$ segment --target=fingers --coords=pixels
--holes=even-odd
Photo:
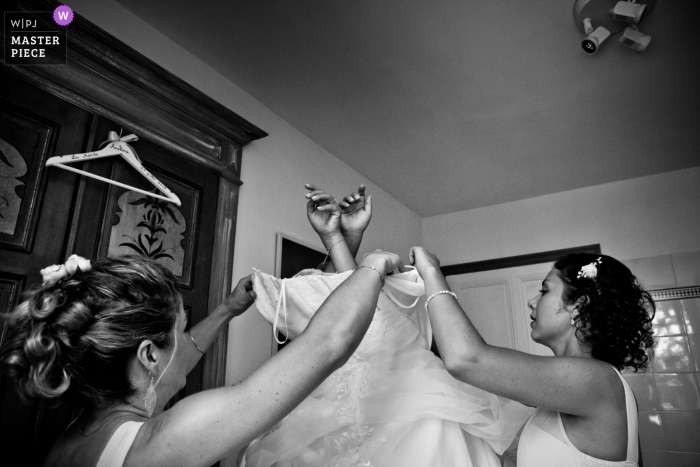
[[[396,265],[396,269],[398,269],[398,271],[402,273],[406,271],[406,269],[402,260],[399,259],[397,264]]]
[[[358,202],[362,200],[365,196],[365,192],[366,188],[364,184],[361,184],[359,187],[357,192],[354,192],[349,195],[346,195],[343,199],[343,201],[349,204],[357,203]]]
[[[409,255],[409,260],[411,264],[415,265],[419,261],[422,265],[431,264],[438,267],[440,266],[440,261],[434,253],[430,252],[424,248],[419,246],[415,246],[410,249]]]
[[[253,275],[251,274],[239,280],[238,285],[244,288],[244,290],[249,291],[253,289]]]
[[[355,198],[354,194],[351,194],[344,197],[343,199],[339,204],[342,208],[346,208],[354,204],[358,203],[361,199],[355,199]]]
[[[330,203],[332,204],[327,204],[320,206],[316,207],[316,211],[320,211],[332,213],[340,213],[340,209],[336,203]]]
[[[365,201],[365,206],[364,208],[367,212],[371,214],[372,208],[372,195],[371,195],[367,197]]]
[[[321,192],[321,193],[313,195],[310,199],[318,204],[328,204],[335,203],[333,196],[327,193],[323,192]]]
[[[257,296],[253,289],[253,276],[249,275],[239,280],[234,292],[238,294],[243,293],[249,300],[254,300]]]
[[[313,192],[306,195],[309,199],[307,203],[307,214],[309,215],[316,211],[327,211],[331,212],[340,211],[340,209],[334,198],[330,194],[323,192]]]
[[[332,203],[336,201],[333,196],[323,191],[315,190],[305,195],[306,198],[319,204],[319,202]]]
[[[309,200],[307,203],[307,214],[312,214],[316,209],[316,204],[313,200]]]

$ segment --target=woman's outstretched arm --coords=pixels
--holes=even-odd
[[[182,352],[188,374],[195,367],[205,352],[223,330],[230,320],[246,311],[252,304],[256,296],[252,288],[252,276],[250,275],[241,279],[226,299],[213,310],[211,314],[191,328],[189,332],[190,338]]]
[[[581,416],[593,415],[609,408],[610,396],[619,385],[619,378],[609,365],[591,358],[569,357],[541,357],[505,348],[488,345],[480,335],[454,297],[442,293],[431,300],[428,309],[434,336],[445,366],[455,378],[490,392],[529,405]],[[441,290],[449,290],[449,286],[439,267],[439,260],[431,253],[418,246],[411,250],[410,258],[418,270],[425,283],[427,297]]]
[[[356,271],[331,294],[311,320],[305,331],[238,385],[203,392],[184,399],[142,428],[127,458],[126,466],[158,465],[179,466],[208,466],[269,430],[315,389],[327,377],[350,357],[359,344],[372,319],[381,285],[380,274],[369,268],[362,268]],[[400,259],[392,253],[374,252],[363,259],[362,264],[382,272],[391,271],[400,266]]]

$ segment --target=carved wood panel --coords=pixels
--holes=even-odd
[[[24,276],[0,271],[0,310],[10,310],[19,302],[20,292],[24,289],[26,282],[26,277]],[[0,345],[4,342],[6,327],[5,317],[0,314]]]
[[[44,170],[44,162],[52,146],[52,140],[55,133],[55,125],[48,121],[23,109],[2,101],[0,108],[0,245],[5,248],[27,253],[31,251],[41,200],[40,196]]]
[[[178,180],[147,164],[147,169],[177,195],[182,204],[178,206],[172,203],[135,192],[116,187],[110,187],[103,236],[97,251],[108,256],[115,256],[127,254],[140,254],[155,259],[168,268],[176,277],[180,285],[192,289],[193,257],[196,248],[195,239],[199,225],[198,218],[201,195],[200,189],[189,182]],[[120,161],[114,161],[111,178],[138,188],[149,190],[148,183],[130,167]]]

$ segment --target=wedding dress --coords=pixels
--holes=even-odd
[[[285,418],[248,447],[242,464],[246,467],[340,467],[361,466],[384,467],[499,467],[497,455],[506,449],[532,412],[530,408],[483,391],[453,378],[445,369],[442,361],[430,351],[431,332],[425,304],[423,283],[416,270],[389,276],[380,296],[373,320],[359,347],[344,366],[337,370]],[[326,274],[316,270],[306,270],[291,279],[281,280],[254,269],[254,289],[257,295],[256,306],[261,315],[292,340],[302,332],[315,312],[333,290],[352,273]]]

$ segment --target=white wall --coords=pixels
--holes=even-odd
[[[426,247],[438,255],[443,265],[464,263],[599,243],[603,253],[624,260],[700,250],[700,167],[580,189],[498,205],[423,219],[423,235]]]
[[[301,240],[321,246],[305,217],[304,183],[315,183],[339,197],[354,191],[360,183],[365,183],[374,201],[373,221],[366,234],[360,254],[380,247],[400,254],[406,259],[410,246],[422,243],[422,229],[420,217],[302,134],[221,75],[114,1],[108,0],[76,0],[69,3],[76,12],[155,62],[267,132],[269,136],[244,148],[241,177],[244,183],[240,191],[233,276],[235,280],[250,273],[252,266],[274,274],[276,233],[280,230]],[[269,357],[271,350],[271,328],[252,307],[246,314],[233,320],[229,332],[229,346],[226,381],[230,384],[239,382]]]

